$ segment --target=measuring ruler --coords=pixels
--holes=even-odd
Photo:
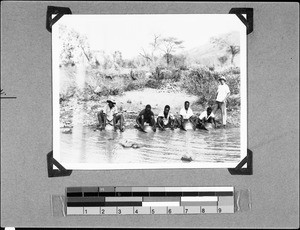
[[[112,187],[107,186],[103,187],[67,187],[66,192],[67,215],[132,215],[147,214],[151,215],[160,214],[197,214],[220,213],[234,213],[234,187],[128,187]]]

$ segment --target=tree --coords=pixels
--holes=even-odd
[[[223,56],[218,57],[218,59],[223,66],[228,59],[228,56],[225,55]]]
[[[124,63],[122,56],[122,55],[121,51],[115,51],[113,54],[113,59],[116,64],[121,67],[123,67]]]
[[[174,60],[172,60],[175,67],[178,68],[185,68],[186,65],[186,61],[187,57],[185,55],[181,54],[179,55],[175,55],[171,58]]]
[[[158,47],[164,54],[163,56],[165,57],[167,64],[168,65],[169,65],[172,59],[173,53],[174,53],[179,49],[185,48],[182,46],[183,41],[178,39],[179,38],[171,37],[165,37],[167,38],[163,38],[159,39],[159,41],[161,45]]]
[[[159,39],[160,35],[155,35],[154,33],[154,37],[153,42],[149,42],[150,50],[148,53],[144,48],[142,48],[142,52],[139,53],[141,57],[142,56],[145,59],[147,63],[155,63],[158,58],[157,59],[156,53],[160,45]]]
[[[90,48],[87,37],[82,35],[73,29],[69,29],[68,27],[64,25],[60,25],[59,30],[59,39],[61,43],[61,52],[60,54],[61,64],[67,65],[69,64],[74,65],[80,61],[81,54],[82,55],[84,55],[86,59],[90,62],[92,58],[92,54],[90,50]]]
[[[240,51],[240,46],[238,46],[230,45],[227,49],[226,51],[230,53],[231,55],[231,64],[233,64],[233,62],[235,55],[239,53]]]
[[[235,44],[227,39],[225,38],[220,38],[214,37],[212,38],[211,38],[210,42],[214,45],[219,47],[219,49],[225,49],[227,53],[229,53],[231,56],[231,64],[233,64],[234,58],[240,51],[240,46]]]
[[[155,65],[156,67],[156,63],[159,58],[158,50],[159,51],[160,51],[162,57],[165,58],[167,65],[171,63],[174,53],[179,49],[183,48],[182,43],[184,42],[174,37],[165,37],[161,38],[161,35],[154,35],[153,41],[149,43],[150,49],[149,47],[150,51],[147,52],[143,47],[141,52],[138,54],[145,59],[148,64],[151,63]]]
[[[154,37],[153,42],[150,43],[151,49],[151,58],[153,62],[156,62],[157,57],[156,56],[156,52],[159,48],[160,45],[159,38],[161,35],[155,35],[154,33]]]
[[[141,56],[145,59],[147,63],[154,61],[151,59],[153,58],[151,58],[149,53],[144,50],[146,49],[142,48],[142,52],[139,53],[140,55]]]

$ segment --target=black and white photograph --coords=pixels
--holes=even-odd
[[[247,60],[246,27],[236,15],[228,14],[178,14],[78,15],[65,15],[52,26],[52,88],[53,110],[53,157],[68,169],[112,169],[199,168],[234,168],[247,154]]]

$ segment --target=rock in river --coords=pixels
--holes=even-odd
[[[121,145],[125,148],[140,148],[140,145],[136,143],[126,140],[122,140],[120,143],[120,145]]]
[[[192,161],[192,157],[190,156],[184,155],[184,157],[183,155],[181,159],[182,161],[191,162]]]
[[[62,133],[67,134],[72,134],[72,129],[70,128],[66,128],[62,130]]]

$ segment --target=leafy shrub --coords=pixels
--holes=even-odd
[[[231,94],[228,100],[228,107],[240,107],[240,79],[239,68],[232,68],[224,69],[221,71],[215,72],[217,71],[212,71],[207,67],[200,66],[196,66],[194,69],[190,68],[189,72],[182,72],[182,87],[186,89],[186,91],[192,94],[199,96],[197,103],[204,105],[213,105],[215,102],[217,91],[218,86],[219,82],[218,82],[220,75],[225,76],[227,80],[226,82],[230,89]]]
[[[216,80],[217,76],[208,69],[206,68],[198,68],[193,70],[192,69],[188,75],[184,77],[182,83],[182,87],[186,89],[189,93],[200,96],[199,97],[199,103],[203,104],[206,103],[211,103],[214,101],[218,85]]]
[[[219,62],[223,65],[227,62],[228,58],[228,57],[229,56],[226,55],[218,57]]]
[[[139,85],[138,82],[134,81],[129,82],[124,88],[124,91],[128,91],[140,89],[141,87],[140,83]]]
[[[125,91],[121,88],[117,87],[112,87],[114,88],[110,88],[109,91],[109,95],[119,95],[123,93]]]
[[[162,83],[161,82],[163,81],[154,79],[150,79],[146,82],[145,87],[154,88],[159,88]]]
[[[240,92],[240,76],[239,74],[231,75],[233,74],[229,75],[225,78],[227,79],[226,83],[229,87],[231,94],[239,94]]]
[[[176,68],[174,69],[172,69],[172,80],[176,82],[178,82],[180,80],[181,76],[181,70]]]
[[[68,100],[74,96],[76,94],[77,90],[76,86],[72,85],[69,86],[59,93],[60,103],[63,101],[67,101]]]
[[[164,79],[172,79],[173,77],[172,71],[167,69],[163,69],[162,71],[161,69],[160,75],[161,77],[159,78]]]
[[[236,67],[230,67],[228,68],[227,68],[217,72],[217,73],[219,76],[221,75],[226,77],[226,83],[229,87],[231,92],[231,94],[239,94],[240,92],[240,68]]]
[[[219,72],[219,73],[224,75],[233,74],[240,74],[240,68],[238,67],[231,66],[227,68],[220,71]]]
[[[234,94],[229,96],[227,101],[228,105],[228,107],[233,108],[240,107],[240,94]]]
[[[210,66],[208,67],[209,71],[214,71],[215,69],[215,67],[214,66]]]

